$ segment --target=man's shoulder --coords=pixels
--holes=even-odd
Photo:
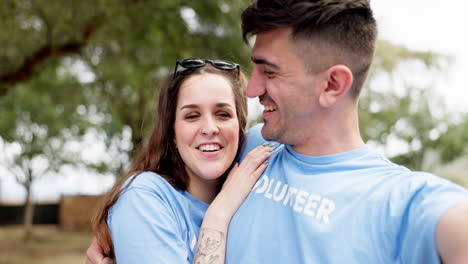
[[[425,214],[435,222],[446,210],[459,204],[468,202],[468,191],[463,187],[446,179],[427,172],[409,171],[400,175],[400,177],[395,178],[394,184],[391,185],[389,191],[390,207],[407,213],[414,212]],[[413,216],[417,218],[419,216]]]
[[[249,152],[256,147],[266,142],[266,140],[262,137],[261,132],[261,130],[263,126],[263,124],[257,124],[250,128],[249,129],[246,134],[245,139],[241,148],[239,159],[239,161],[242,161]]]
[[[280,143],[271,141],[269,141],[263,138],[261,131],[263,127],[264,123],[260,123],[251,127],[246,134],[245,141],[244,141],[240,152],[239,161],[242,161],[248,153],[256,147],[261,145],[265,143],[268,143],[276,145],[280,145]]]
[[[428,172],[416,171],[407,170],[401,177],[401,182],[406,188],[412,192],[419,192],[423,190],[452,191],[467,193],[467,190],[463,187],[449,180]]]
[[[263,127],[264,124],[262,123],[258,123],[260,124],[257,124],[248,129],[246,136],[246,140],[256,140],[265,142],[266,141],[262,136],[261,131]]]

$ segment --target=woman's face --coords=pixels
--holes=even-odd
[[[189,77],[182,85],[179,92],[177,103],[175,122],[174,126],[175,132],[175,141],[178,151],[184,162],[188,174],[190,178],[190,183],[201,182],[205,184],[217,184],[219,178],[231,165],[235,157],[239,142],[239,123],[236,114],[236,109],[233,92],[230,84],[228,80],[220,75],[208,73],[204,73]]]

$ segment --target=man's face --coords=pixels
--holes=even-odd
[[[290,36],[292,30],[288,28],[281,28],[257,35],[255,44],[252,51],[252,60],[255,65],[247,89],[247,95],[252,98],[259,97],[259,101],[265,108],[263,113],[264,125],[262,132],[263,137],[268,140],[272,140],[291,145],[300,145],[305,143],[316,120],[319,107],[318,102],[319,91],[318,87],[324,84],[320,73],[315,74],[308,72],[304,65],[304,60],[301,56],[311,57],[310,53],[301,55]]]

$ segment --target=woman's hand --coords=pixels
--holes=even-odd
[[[115,264],[114,260],[110,258],[105,256],[103,251],[100,247],[95,237],[94,236],[92,242],[86,252],[87,257],[86,264]]]
[[[267,159],[272,154],[274,146],[266,143],[257,147],[250,152],[239,165],[236,163],[230,172],[220,192],[210,206],[207,213],[217,215],[218,220],[229,223],[232,217],[241,205],[250,192],[260,176],[264,171],[268,164]]]
[[[267,166],[266,160],[273,153],[273,145],[265,144],[252,150],[239,165],[236,164],[231,170],[223,186],[221,191],[216,197],[206,212],[204,218],[199,234],[197,248],[194,258],[193,263],[197,264],[212,263],[224,264],[227,232],[228,226],[231,219],[252,189],[256,182]]]

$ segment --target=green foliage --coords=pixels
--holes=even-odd
[[[464,156],[468,155],[468,144],[467,146],[468,138],[468,114],[465,114],[460,122],[449,124],[445,132],[438,139],[432,146],[439,151],[441,158],[443,162],[449,162],[458,158]]]
[[[420,61],[428,69],[435,69],[440,70],[443,62],[451,62],[449,57],[431,52],[410,51],[405,47],[393,44],[382,40],[378,42],[376,57],[369,79],[360,100],[360,122],[361,134],[366,141],[371,140],[383,146],[389,146],[388,140],[390,135],[407,148],[405,153],[392,157],[393,161],[415,170],[432,169],[423,165],[431,154],[435,152],[443,163],[451,162],[466,154],[467,147],[466,143],[468,128],[468,115],[465,114],[465,121],[461,122],[451,118],[446,107],[432,87],[417,87],[410,85],[404,80],[399,79],[396,70],[407,62],[412,61]],[[383,89],[375,84],[374,79],[383,76],[387,76],[390,84],[390,89]],[[399,95],[396,90],[405,91]]]
[[[103,134],[107,146],[127,153],[128,149],[115,147],[123,141],[123,130],[131,129],[131,150],[139,149],[151,127],[159,87],[165,76],[172,71],[176,59],[187,57],[225,58],[246,65],[248,60],[248,48],[241,41],[239,17],[243,5],[242,1],[208,1],[166,0],[151,1],[139,0],[117,0],[49,1],[29,0],[25,1],[5,0],[0,3],[0,46],[0,62],[0,94],[4,94],[0,104],[1,113],[0,128],[2,138],[9,142],[18,141],[17,128],[27,115],[29,119],[25,126],[38,125],[47,130],[47,137],[53,138],[61,134],[68,135],[70,139],[82,135],[90,128],[97,129],[99,134]],[[101,163],[87,165],[101,172],[111,167],[116,168],[117,175],[125,165],[107,166]]]
[[[390,73],[394,71],[402,62],[410,60],[416,60],[421,61],[428,67],[438,67],[438,60],[442,57],[446,59],[450,59],[448,57],[428,51],[428,52],[417,51],[411,50],[404,46],[396,45],[385,40],[379,40],[377,44],[376,51],[376,58],[373,65],[374,69],[381,69]]]
[[[389,135],[391,135],[398,120],[407,119],[413,114],[419,111],[419,107],[423,104],[427,104],[430,98],[425,97],[419,87],[404,87],[406,91],[406,95],[402,96],[397,94],[394,88],[402,88],[400,87],[394,87],[385,90],[380,87],[372,86],[374,79],[382,75],[389,76],[391,81],[395,76],[393,71],[406,62],[413,60],[424,61],[427,67],[437,67],[440,55],[427,52],[419,52],[411,51],[404,47],[390,43],[384,40],[379,40],[377,44],[376,57],[372,66],[371,72],[365,87],[360,98],[359,109],[360,127],[363,138],[367,141],[371,139],[381,144],[385,144]],[[402,140],[408,141],[412,140],[407,136],[403,136],[401,130],[399,136],[406,137]],[[405,122],[410,123],[409,130],[411,125],[412,121],[405,120]],[[426,111],[424,114],[431,114],[430,111]],[[393,82],[391,83],[394,85],[400,85]],[[420,103],[419,100],[426,100]]]
[[[16,177],[19,182],[28,189],[33,180],[50,171],[58,171],[61,165],[74,162],[71,156],[67,156],[62,152],[65,141],[72,136],[78,137],[88,125],[75,110],[80,103],[80,94],[73,90],[78,84],[74,78],[70,78],[66,73],[61,73],[52,67],[46,67],[37,77],[19,85],[13,90],[0,98],[0,112],[2,117],[0,121],[0,135],[5,142],[15,142],[19,147],[19,152],[10,160],[5,159],[5,164]],[[61,92],[64,87],[69,87],[70,91],[67,96]],[[41,164],[41,169],[37,170],[37,163]],[[51,84],[50,79],[54,79],[56,81]]]

